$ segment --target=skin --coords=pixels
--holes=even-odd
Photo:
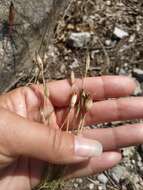
[[[120,148],[136,145],[143,143],[143,125],[139,124],[122,126],[116,128],[87,130],[83,131],[82,136],[90,139],[97,140],[102,143],[104,151],[101,156],[91,158],[84,160],[75,159],[74,151],[74,135],[63,132],[59,130],[62,120],[71,96],[72,90],[70,84],[65,80],[62,81],[47,83],[50,93],[50,97],[44,102],[44,98],[42,86],[35,85],[28,87],[19,88],[8,93],[0,96],[0,116],[1,114],[0,124],[0,190],[13,190],[17,189],[22,190],[30,190],[39,183],[43,170],[47,162],[58,164],[70,164],[64,178],[69,178],[94,174],[96,174],[114,166],[121,161],[121,155],[119,151]],[[136,119],[143,118],[143,101],[142,97],[127,97],[135,91],[136,84],[133,79],[125,77],[109,76],[103,76],[105,77],[87,78],[85,81],[85,89],[92,97],[94,101],[94,104],[90,111],[86,114],[85,124],[94,124],[104,122],[108,122],[120,120]],[[49,127],[41,123],[42,119],[39,109],[45,104],[51,111],[52,109]],[[82,84],[81,80],[77,80],[75,85],[78,89],[82,88]],[[70,117],[74,124],[69,127],[76,127],[76,123],[73,121],[74,115],[74,110]]]

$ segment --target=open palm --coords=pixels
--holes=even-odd
[[[82,137],[99,141],[103,146],[103,152],[101,155],[84,158],[76,157],[74,151],[74,135],[61,132],[59,128],[62,122],[64,114],[68,106],[72,91],[67,80],[52,82],[47,84],[50,92],[50,97],[46,101],[46,107],[51,111],[50,124],[47,126],[41,124],[42,120],[40,110],[43,105],[44,101],[43,89],[42,85],[35,85],[28,87],[19,88],[4,95],[0,96],[0,113],[1,117],[0,126],[0,180],[0,189],[3,190],[30,190],[39,183],[46,162],[60,164],[69,164],[69,168],[66,174],[65,178],[89,175],[97,173],[114,166],[121,160],[121,155],[118,150],[123,147],[143,143],[143,125],[123,126],[112,129],[96,129],[83,131]],[[85,90],[90,94],[94,101],[94,104],[90,112],[86,114],[85,124],[90,125],[102,122],[106,122],[139,118],[143,118],[143,104],[142,98],[119,98],[132,94],[135,89],[136,85],[132,79],[124,77],[104,76],[105,77],[87,78],[85,81]],[[78,89],[82,88],[82,81],[77,79],[76,84]],[[74,112],[71,115],[71,121],[74,121]]]

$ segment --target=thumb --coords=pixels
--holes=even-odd
[[[89,158],[89,157],[101,155],[102,151],[102,145],[97,141],[84,138],[77,136],[55,129],[52,127],[48,127],[38,123],[32,122],[2,108],[0,111],[1,116],[0,127],[0,154],[4,153],[4,155],[8,155],[10,157],[15,157],[20,155],[28,157],[31,157],[45,161],[62,164],[79,162]]]

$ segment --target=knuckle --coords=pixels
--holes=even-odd
[[[133,126],[134,125],[130,125],[129,131],[130,130],[131,131],[132,130],[134,135],[136,136],[135,139],[137,139],[138,143],[140,144],[141,143],[142,145],[143,141],[143,124],[137,124]],[[136,129],[136,133],[135,131]]]

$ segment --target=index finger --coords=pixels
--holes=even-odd
[[[109,98],[116,98],[126,96],[132,94],[136,87],[136,83],[135,82],[132,78],[121,76],[102,76],[100,77],[94,77],[86,78],[84,81],[84,90],[89,94],[90,94],[93,99],[94,100],[98,101],[99,100],[103,100]],[[48,87],[50,94],[50,99],[53,105],[57,107],[63,107],[68,105],[71,97],[72,91],[73,90],[68,80],[62,80],[58,81],[55,81],[48,83]],[[74,86],[79,91],[81,90],[83,86],[82,79],[76,79]],[[43,90],[43,85],[34,85],[34,90],[39,91],[43,94],[44,88]]]

